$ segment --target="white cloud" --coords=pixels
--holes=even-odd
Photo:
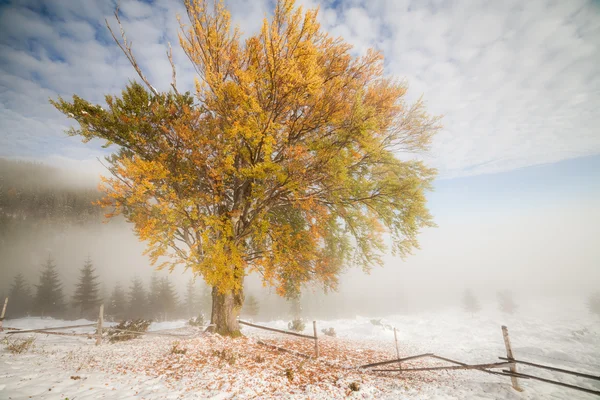
[[[451,2],[425,2],[389,0],[316,1],[305,0],[298,2],[306,6],[320,5],[322,25],[333,35],[343,35],[360,53],[373,46],[385,51],[387,74],[407,79],[410,85],[409,98],[414,99],[423,94],[432,113],[444,115],[444,130],[435,139],[432,155],[426,158],[446,177],[503,171],[529,165],[600,153],[600,113],[600,6],[581,0],[557,2],[548,0],[487,2],[470,0]],[[105,93],[118,93],[128,80],[138,78],[104,28],[104,18],[108,17],[116,29],[111,2],[63,0],[49,3],[42,13],[38,2],[22,1],[0,7],[0,156],[85,158],[72,155],[103,154],[98,145],[81,144],[61,132],[67,121],[47,103],[49,97],[79,95],[100,103]],[[193,86],[193,69],[178,44],[176,13],[186,18],[182,3],[165,0],[155,0],[152,6],[143,1],[121,1],[122,20],[139,61],[154,86],[167,90],[172,72],[165,55],[167,40],[173,44],[179,84],[186,91]],[[259,29],[263,17],[271,13],[272,1],[253,1],[229,0],[233,20],[248,35]]]

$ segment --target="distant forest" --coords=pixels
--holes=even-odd
[[[65,223],[69,224],[93,221],[99,221],[102,216],[102,211],[99,206],[92,204],[102,196],[97,189],[90,187],[78,187],[61,177],[65,173],[57,168],[37,163],[4,159],[0,158],[0,234],[4,235],[13,230],[28,224],[51,223]]]

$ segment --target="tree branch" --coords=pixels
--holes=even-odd
[[[122,39],[123,39],[123,43],[121,43],[114,33],[107,19],[105,19],[106,25],[110,32],[112,37],[119,47],[127,57],[130,63],[134,68],[142,80],[151,91],[154,95],[158,96],[159,92],[151,85],[139,66],[131,49],[132,42],[128,42],[118,13],[119,7],[117,4],[114,14],[119,26]]]

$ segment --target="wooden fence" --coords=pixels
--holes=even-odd
[[[502,325],[502,333],[506,350],[506,357],[498,357],[502,362],[475,364],[469,364],[430,353],[427,353],[401,358],[398,346],[396,328],[394,328],[394,337],[396,348],[396,359],[377,362],[358,366],[350,369],[365,370],[386,365],[398,364],[399,368],[391,369],[371,369],[372,372],[383,373],[395,372],[404,373],[447,370],[476,370],[491,374],[510,377],[513,388],[518,391],[524,391],[519,384],[519,379],[531,379],[572,389],[600,396],[600,391],[523,373],[517,370],[517,364],[543,369],[593,380],[600,381],[600,376],[564,369],[523,360],[515,358],[507,327]],[[104,306],[100,305],[99,316],[97,323],[84,324],[67,326],[24,330],[17,328],[2,327],[8,301],[6,297],[0,316],[0,333],[4,329],[9,330],[6,335],[29,333],[39,333],[51,335],[79,336],[90,338],[96,336],[96,345],[102,344],[102,332],[108,329],[103,326],[104,320]],[[319,347],[316,321],[313,321],[313,336],[290,331],[277,329],[251,323],[246,321],[238,320],[241,325],[302,338],[314,341],[314,359],[319,357]],[[401,363],[420,358],[432,358],[447,362],[454,365],[414,368],[403,368]],[[313,358],[309,355],[264,342],[260,340],[256,342],[271,348],[290,353],[303,358]],[[54,332],[60,330],[80,328],[96,326],[96,333],[74,333]],[[138,335],[150,335],[184,337],[189,337],[160,331],[152,332],[130,332]],[[129,332],[125,330],[117,329],[116,331]],[[491,371],[494,369],[502,369],[502,371]],[[329,364],[326,360],[321,360]]]
[[[97,322],[86,324],[73,325],[57,327],[42,328],[36,329],[25,329],[4,327],[3,329],[1,323],[2,319],[0,319],[0,331],[4,329],[7,330],[6,335],[22,334],[27,333],[37,333],[49,335],[70,336],[77,337],[96,338],[96,345],[100,345],[102,342],[102,334],[109,329],[120,332],[129,333],[138,336],[142,335],[159,336],[164,336],[186,338],[192,337],[188,335],[181,335],[165,332],[165,330],[148,332],[140,332],[130,331],[104,326],[104,305],[100,305],[98,318]],[[94,333],[55,332],[57,331],[69,329],[83,328],[85,327],[96,327],[96,332]],[[6,298],[2,316],[6,310],[6,304],[8,300]]]
[[[238,323],[248,326],[269,331],[285,334],[302,338],[309,339],[314,341],[314,357],[317,358],[319,357],[319,350],[317,329],[317,325],[316,321],[313,321],[313,329],[314,335],[312,336],[290,331],[277,329],[259,325],[251,323],[246,321],[238,320]],[[278,349],[278,350],[293,353],[301,356],[307,358],[311,357],[305,354],[294,351],[289,350],[278,346],[272,345],[267,344],[261,341],[258,341],[259,344]]]
[[[368,364],[357,367],[363,369],[392,364],[399,364],[402,362],[419,358],[433,358],[448,362],[456,365],[448,366],[425,367],[419,368],[374,369],[373,372],[401,372],[399,373],[445,370],[477,370],[496,375],[500,375],[510,377],[513,388],[518,391],[524,391],[519,384],[518,379],[530,379],[561,386],[577,390],[596,395],[600,395],[600,391],[540,377],[529,374],[520,373],[517,369],[517,364],[526,365],[532,367],[544,369],[594,380],[600,381],[600,376],[593,375],[531,362],[515,359],[510,340],[507,327],[502,325],[502,332],[507,355],[506,357],[498,357],[502,362],[479,364],[468,364],[429,353]],[[501,371],[491,371],[491,369],[502,369]],[[510,369],[503,369],[507,367]]]

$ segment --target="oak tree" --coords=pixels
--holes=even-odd
[[[106,96],[107,110],[75,95],[71,102],[60,98],[51,104],[80,125],[68,132],[87,141],[98,138],[117,148],[107,160],[112,177],[104,179],[104,205],[111,208],[110,216],[121,213],[132,223],[138,236],[145,241],[151,261],[160,267],[186,266],[212,287],[212,323],[221,334],[238,334],[237,319],[244,301],[243,280],[248,273],[259,272],[265,284],[275,286],[280,295],[296,296],[303,284],[314,280],[334,290],[341,269],[355,264],[367,270],[381,263],[386,241],[390,243],[392,253],[405,256],[418,246],[417,236],[421,229],[433,225],[424,197],[436,172],[408,153],[426,153],[433,135],[439,128],[438,118],[428,115],[421,100],[409,105],[405,99],[407,84],[384,75],[383,55],[373,49],[357,57],[342,38],[331,37],[318,26],[317,10],[297,8],[292,0],[277,0],[273,16],[264,20],[260,32],[243,39],[239,30],[231,26],[229,12],[221,1],[211,5],[205,0],[185,0],[189,25],[181,21],[180,44],[197,74],[194,94],[177,91],[175,67],[168,52],[174,74],[170,92],[159,92],[144,75],[124,34],[116,40],[144,83],[129,83],[119,96]]]

